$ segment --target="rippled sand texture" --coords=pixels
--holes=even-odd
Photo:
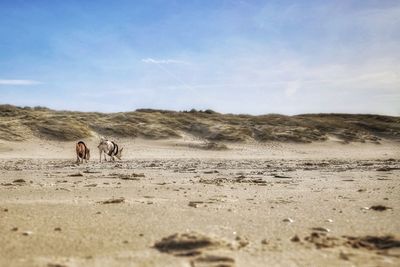
[[[399,143],[365,144],[314,143],[305,145],[275,144],[228,145],[228,151],[206,151],[180,141],[119,141],[127,152],[122,161],[98,163],[94,139],[87,143],[93,149],[91,161],[87,164],[75,165],[74,142],[50,142],[0,143],[0,266],[234,266],[400,266],[400,147]]]

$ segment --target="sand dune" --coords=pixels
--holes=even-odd
[[[181,112],[144,109],[133,112],[113,113],[112,114],[83,112],[56,111],[40,107],[33,108],[27,107],[23,108],[7,105],[0,105],[0,139],[11,140],[28,140],[34,137],[65,141],[102,135],[107,136],[120,137],[158,139],[179,138],[188,135],[212,142],[247,142],[251,141],[268,142],[272,141],[304,143],[334,139],[344,142],[369,142],[378,143],[381,139],[400,140],[400,118],[396,117],[373,115],[327,114],[316,114],[288,116],[274,114],[257,116],[245,115],[221,114],[210,110]]]

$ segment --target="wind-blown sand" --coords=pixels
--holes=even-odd
[[[260,143],[228,144],[229,150],[215,151],[198,149],[196,140],[185,138],[177,140],[154,141],[121,139],[118,143],[125,148],[122,161],[98,163],[97,139],[86,140],[91,150],[91,160],[88,164],[75,165],[74,142],[35,140],[13,143],[0,140],[0,266],[225,266],[400,266],[400,142],[382,142],[378,144],[342,144],[332,141],[308,144]]]

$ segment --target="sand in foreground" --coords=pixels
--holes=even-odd
[[[231,145],[228,151],[206,151],[192,148],[179,141],[148,142],[121,140],[127,152],[122,161],[99,164],[94,140],[90,140],[92,159],[88,164],[75,165],[74,160],[74,144],[52,142],[0,143],[0,266],[355,266],[400,266],[400,193],[400,145],[396,143],[348,145],[335,144],[285,145],[280,144],[260,145]]]

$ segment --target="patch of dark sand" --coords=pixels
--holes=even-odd
[[[384,211],[388,209],[392,209],[392,208],[382,205],[374,205],[369,208],[370,209],[377,211]]]
[[[199,183],[208,184],[220,185],[224,183],[228,183],[230,181],[226,178],[222,178],[208,179],[203,179],[203,178],[199,180]]]
[[[260,177],[247,177],[242,175],[234,178],[217,177],[215,178],[208,179],[200,178],[199,183],[207,184],[220,185],[229,183],[233,184],[234,183],[244,183],[256,185],[261,186],[266,186],[271,184],[273,183],[264,180]]]
[[[124,180],[139,180],[139,178],[143,178],[146,176],[142,173],[138,174],[136,173],[127,174],[121,173],[111,173],[110,175],[111,177],[115,177]]]
[[[210,204],[215,202],[207,201],[190,201],[188,205],[188,206],[196,208],[201,204],[205,204],[209,203]]]
[[[299,235],[297,235],[293,236],[290,240],[290,241],[295,242],[300,242],[301,241],[299,237],[297,236]]]
[[[385,166],[383,167],[377,168],[376,171],[389,171],[396,170],[400,169],[400,168],[395,167],[391,167]]]
[[[63,264],[57,263],[49,263],[48,262],[47,267],[66,267],[68,266]]]
[[[292,177],[284,175],[278,174],[273,174],[271,175],[275,178],[288,179],[292,178]]]
[[[93,184],[89,184],[83,186],[85,187],[97,187],[98,184],[94,183]]]
[[[250,243],[247,238],[240,236],[236,236],[235,240],[236,242],[235,246],[238,250],[239,249],[243,248],[249,245]]]
[[[233,267],[235,264],[235,260],[232,258],[226,256],[208,255],[203,255],[205,256],[200,256],[196,258],[191,261],[191,266],[196,267]]]
[[[312,232],[310,235],[305,237],[304,240],[308,242],[309,243],[314,244],[317,249],[324,248],[331,248],[337,246],[341,244],[340,239],[335,237],[331,237],[329,236],[325,233]]]
[[[23,179],[17,179],[12,182],[14,183],[25,183],[27,182]]]
[[[205,174],[210,174],[219,173],[219,171],[215,170],[209,170],[207,171],[202,172]]]
[[[311,229],[311,230],[321,232],[330,232],[330,229],[322,227],[314,227],[312,228]]]
[[[104,204],[116,204],[125,202],[125,198],[121,197],[119,198],[113,198],[108,200],[100,201],[97,203]]]
[[[79,172],[77,173],[76,173],[68,175],[70,177],[82,177],[83,175],[83,174]]]
[[[155,243],[153,247],[162,252],[171,254],[175,256],[196,256],[202,254],[204,251],[222,248],[229,248],[229,244],[225,241],[209,237],[203,234],[193,232],[184,233],[183,234],[177,233],[164,238],[162,240]]]
[[[386,235],[388,236],[381,236],[383,237],[375,236],[354,237],[350,236],[344,236],[347,240],[345,244],[353,248],[363,248],[371,250],[383,250],[395,248],[400,248],[400,240],[396,239],[392,236],[390,235]]]
[[[382,236],[363,236],[359,237],[347,236],[342,236],[341,238],[329,236],[327,233],[312,232],[310,235],[305,237],[304,240],[309,243],[314,244],[317,249],[326,248],[331,248],[339,246],[345,246],[350,247],[356,249],[363,249],[374,250],[378,251],[392,249],[396,248],[400,248],[400,240],[390,235]]]
[[[253,183],[259,185],[265,185],[269,184],[269,183],[261,178],[254,178],[256,179],[252,179],[251,178],[250,183]]]

